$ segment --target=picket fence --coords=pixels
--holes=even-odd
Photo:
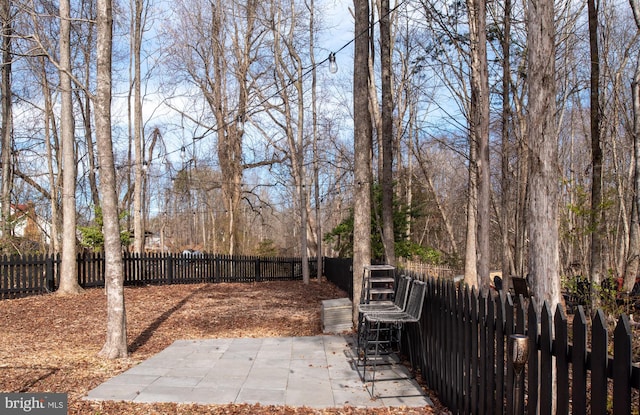
[[[182,284],[212,282],[254,282],[280,280],[294,280],[302,278],[302,262],[300,258],[241,256],[237,255],[199,254],[194,255],[174,254],[136,254],[124,253],[123,260],[125,285],[167,284]],[[21,297],[55,291],[59,285],[60,275],[60,257],[56,255],[31,255],[19,256],[0,256],[0,299]],[[100,253],[84,253],[77,256],[78,274],[78,283],[85,288],[104,286],[104,255]],[[316,262],[311,259],[308,264],[313,268]]]
[[[478,292],[447,278],[438,278],[400,268],[396,274],[405,274],[427,282],[427,290],[420,325],[405,327],[412,332],[403,337],[403,353],[412,360],[411,365],[418,370],[425,384],[453,414],[481,414],[512,415],[519,413],[550,415],[581,414],[608,414],[621,415],[640,414],[640,368],[636,362],[638,355],[633,353],[633,340],[638,338],[627,315],[620,316],[611,330],[604,312],[600,309],[590,318],[581,306],[576,307],[573,315],[567,315],[561,305],[552,311],[546,303],[537,314],[535,299],[515,298],[508,292]],[[352,269],[352,260],[324,258],[326,278],[347,288]],[[512,335],[525,334],[529,353],[521,377],[515,374]]]
[[[613,341],[610,341],[606,315],[599,309],[590,320],[581,305],[570,318],[561,306],[552,311],[546,302],[542,305],[541,312],[537,315],[535,299],[520,298],[514,303],[511,294],[491,292],[482,294],[450,281],[427,278],[428,287],[421,327],[424,342],[421,351],[419,344],[408,345],[419,356],[414,363],[419,367],[427,385],[454,414],[514,414],[514,408],[524,408],[528,414],[605,414],[626,415],[640,413],[640,368],[633,362],[632,343],[634,336],[627,315],[620,316],[613,332]],[[513,334],[525,334],[529,352],[523,376],[515,376]],[[513,393],[518,387],[524,393]]]

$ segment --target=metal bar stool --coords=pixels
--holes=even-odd
[[[412,282],[409,297],[407,301],[406,310],[400,311],[393,311],[364,313],[362,342],[363,376],[363,382],[367,382],[366,373],[366,368],[370,363],[372,367],[371,384],[371,395],[374,396],[376,370],[382,356],[393,350],[394,345],[399,345],[404,327],[411,324],[417,324],[420,341],[422,343],[422,335],[419,323],[422,312],[427,284],[417,280]],[[413,348],[408,348],[411,355]],[[415,360],[410,356],[411,362]]]

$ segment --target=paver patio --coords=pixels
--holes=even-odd
[[[383,379],[391,373],[399,375],[400,380],[376,381],[375,392],[382,396],[373,400],[360,378],[352,360],[353,337],[346,335],[324,335],[309,337],[253,338],[191,340],[179,340],[151,358],[91,390],[85,399],[142,402],[164,402],[214,404],[245,403],[250,404],[304,406],[315,408],[340,407],[346,405],[357,407],[405,406],[410,407],[432,406],[432,402],[414,380],[409,378],[407,368],[397,364],[375,378]]]

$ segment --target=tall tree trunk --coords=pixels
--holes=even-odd
[[[391,57],[392,53],[391,40],[391,29],[389,0],[381,0],[380,15],[381,73],[382,103],[382,126],[380,139],[382,143],[382,168],[381,177],[382,199],[382,238],[387,264],[395,265],[396,261],[395,255],[393,197],[394,199],[393,178],[393,146],[394,142],[393,135],[393,94],[391,80]]]
[[[598,40],[598,18],[595,0],[587,0],[588,12],[591,66],[590,83],[590,119],[592,175],[591,194],[590,229],[591,229],[590,274],[593,306],[597,308],[599,304],[599,291],[603,278],[603,254],[604,222],[603,224],[604,214],[602,203],[602,161],[603,157],[601,145],[601,109],[599,98],[600,62]]]
[[[368,72],[362,68],[368,68],[369,54],[369,36],[361,35],[355,38],[353,95],[354,103],[354,183],[355,188],[354,201],[353,274],[353,321],[357,324],[358,316],[358,309],[357,305],[360,301],[362,281],[364,267],[370,264],[371,260],[371,163],[371,116],[369,110],[368,81]],[[369,23],[369,0],[354,0],[355,16],[355,33],[361,34],[368,33]]]
[[[308,210],[308,190],[306,184],[306,180],[304,156],[305,152],[304,139],[304,100],[302,97],[304,96],[303,85],[302,63],[296,54],[298,80],[295,84],[298,93],[297,124],[297,168],[299,176],[299,187],[300,193],[299,195],[301,219],[300,230],[301,254],[303,280],[304,284],[308,284],[310,279],[309,273],[308,248]]]
[[[558,236],[558,147],[555,115],[556,111],[554,4],[553,0],[528,0],[527,16],[527,56],[529,65],[527,75],[529,89],[527,125],[529,138],[529,183],[530,189],[528,201],[529,273],[533,294],[536,298],[537,310],[539,314],[544,301],[548,301],[552,311],[561,300],[560,290]]]
[[[640,215],[640,54],[636,60],[634,75],[631,87],[632,91],[633,121],[633,130],[634,158],[635,164],[633,186],[634,192],[636,216],[636,222],[631,225],[638,225],[637,219]],[[629,0],[630,5],[632,10],[637,29],[640,30],[640,0]],[[625,287],[632,287],[631,278],[635,279],[635,274],[629,278],[625,280]]]
[[[11,73],[12,71],[12,41],[11,0],[2,0],[0,10],[2,22],[2,64],[1,75],[2,79],[0,89],[2,110],[2,123],[0,127],[1,140],[2,166],[2,177],[0,201],[2,217],[0,222],[0,226],[2,231],[2,237],[10,237],[12,232],[11,219],[11,194],[13,183],[13,168],[12,157],[13,151],[12,98]]]
[[[317,279],[320,280],[323,274],[322,245],[322,224],[320,207],[321,203],[319,178],[320,169],[319,162],[320,156],[318,146],[318,130],[317,97],[317,78],[315,54],[314,50],[315,46],[315,0],[310,0],[309,5],[310,14],[309,19],[309,41],[310,63],[312,67],[312,112],[313,150],[313,166],[314,188],[315,214],[315,224],[316,246],[315,252],[316,258],[316,263]]]
[[[96,137],[101,174],[100,187],[102,195],[104,243],[105,259],[105,284],[107,300],[106,342],[100,352],[101,356],[111,359],[127,357],[126,317],[124,295],[124,278],[118,212],[118,200],[116,190],[116,179],[111,130],[112,52],[112,41],[113,19],[111,0],[97,0],[97,93],[95,99],[95,115]]]
[[[143,7],[142,0],[133,0],[134,17],[132,24],[132,33],[133,77],[133,131],[135,167],[134,194],[134,252],[141,254],[144,250],[145,233],[144,224],[143,198],[144,192],[144,159],[143,142],[142,109],[141,84],[141,59],[142,37],[143,30],[142,23],[142,11]]]
[[[626,257],[624,259],[625,263],[623,267],[624,272],[623,285],[623,290],[629,292],[632,290],[640,267],[640,258],[638,258],[640,251],[640,227],[638,211],[636,203],[632,203],[631,210],[631,216],[628,242],[628,248]]]
[[[88,91],[82,88],[75,88],[75,95],[82,118],[82,123],[84,131],[84,138],[86,147],[88,166],[87,176],[91,193],[91,198],[95,214],[101,211],[100,206],[100,199],[97,182],[97,162],[95,154],[94,133],[92,122],[92,102]],[[89,84],[92,76],[93,64],[93,46],[95,41],[94,37],[95,21],[87,21],[86,36],[83,41],[84,43],[80,49],[83,57],[84,71],[83,77],[87,85]]]
[[[477,169],[477,147],[474,133],[470,130],[469,149],[469,164],[467,206],[466,239],[465,250],[464,282],[471,287],[478,287],[477,258],[477,202],[478,198]]]
[[[491,186],[490,179],[489,154],[489,95],[488,70],[486,44],[486,4],[484,0],[468,0],[467,4],[469,12],[471,52],[471,130],[473,131],[478,148],[477,155],[478,191],[478,230],[477,234],[478,240],[477,252],[478,266],[478,284],[481,289],[489,289],[490,241],[490,190]]]
[[[59,149],[56,131],[57,131],[51,96],[51,91],[46,68],[47,60],[42,56],[38,61],[40,65],[42,77],[41,82],[44,101],[44,138],[45,150],[47,158],[47,169],[49,184],[49,199],[51,206],[51,224],[49,252],[56,254],[60,252],[60,243],[59,233],[62,226],[62,218],[60,217],[59,194],[60,177],[54,169],[54,159],[59,167],[61,164],[56,158],[60,154],[57,150]],[[54,145],[52,147],[52,141],[54,141]],[[56,150],[54,156],[54,148]]]
[[[61,139],[63,158],[63,194],[62,198],[64,227],[63,232],[60,281],[58,293],[63,294],[77,293],[82,290],[77,281],[76,242],[76,174],[75,141],[71,78],[70,32],[71,31],[70,6],[69,0],[60,0],[60,63],[61,115]]]
[[[504,5],[503,38],[501,43],[503,55],[502,70],[502,108],[501,143],[501,209],[500,214],[502,225],[502,230],[501,239],[502,245],[501,254],[503,286],[508,288],[510,285],[510,276],[515,272],[509,236],[509,232],[512,227],[513,219],[513,213],[509,207],[512,187],[511,175],[509,165],[510,161],[510,125],[511,121],[510,86],[511,77],[510,54],[511,38],[510,34],[511,28],[511,0],[505,0]]]
[[[521,99],[514,99],[514,109],[512,118],[514,127],[514,135],[517,125],[519,133],[517,136],[517,151],[518,155],[515,179],[516,191],[514,191],[516,197],[514,221],[515,231],[514,262],[516,275],[524,277],[526,274],[526,260],[528,248],[527,242],[528,238],[527,228],[529,183],[528,181],[529,169],[528,136],[525,111]]]

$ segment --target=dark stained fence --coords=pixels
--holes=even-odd
[[[0,257],[0,298],[9,298],[20,297],[28,295],[44,293],[54,290],[56,285],[54,279],[54,266],[56,259],[52,257],[44,255],[30,255],[22,256],[14,255]]]
[[[628,317],[622,314],[613,330],[613,342],[608,342],[607,319],[601,310],[595,313],[590,325],[581,306],[572,317],[571,326],[561,306],[552,313],[547,304],[543,305],[541,315],[536,315],[534,299],[513,302],[510,295],[481,295],[466,288],[459,289],[450,281],[427,279],[428,287],[421,324],[424,335],[424,348],[419,365],[427,386],[438,394],[440,400],[455,414],[512,414],[514,390],[513,348],[508,336],[515,333],[524,334],[528,337],[529,355],[520,387],[524,390],[521,403],[528,414],[624,414],[639,413],[640,368],[632,362],[632,334]],[[551,370],[555,360],[556,370]]]
[[[124,253],[123,260],[124,284],[129,286],[155,284],[184,284],[214,282],[252,282],[302,279],[302,262],[300,258],[271,258],[251,256],[237,256],[206,254],[140,254]],[[0,299],[21,297],[55,291],[58,285],[60,268],[60,256],[39,255],[37,256],[22,256],[0,257]],[[81,253],[77,258],[79,284],[86,288],[104,286],[104,275],[105,263],[103,253]],[[314,275],[316,266],[315,259],[309,259],[310,274]]]
[[[608,331],[604,313],[599,310],[589,322],[581,305],[571,317],[571,323],[561,306],[553,313],[545,303],[539,316],[535,312],[535,300],[520,298],[516,301],[508,294],[497,295],[495,291],[484,295],[464,287],[460,289],[453,281],[429,278],[402,269],[398,272],[427,281],[428,286],[421,322],[423,345],[417,340],[408,344],[408,339],[420,339],[416,336],[403,336],[403,347],[406,354],[413,357],[413,365],[419,369],[426,384],[454,414],[484,414],[513,415],[516,377],[513,364],[513,346],[509,340],[512,334],[526,334],[530,352],[523,376],[519,377],[520,407],[530,414],[605,414],[624,415],[640,413],[640,367],[633,363],[632,348],[633,335],[628,317],[623,314],[618,320],[612,333]],[[324,258],[325,277],[350,293],[352,277],[352,260]]]
[[[324,257],[324,273],[326,278],[338,287],[348,293],[349,298],[353,299],[353,260],[350,258],[332,258]]]

